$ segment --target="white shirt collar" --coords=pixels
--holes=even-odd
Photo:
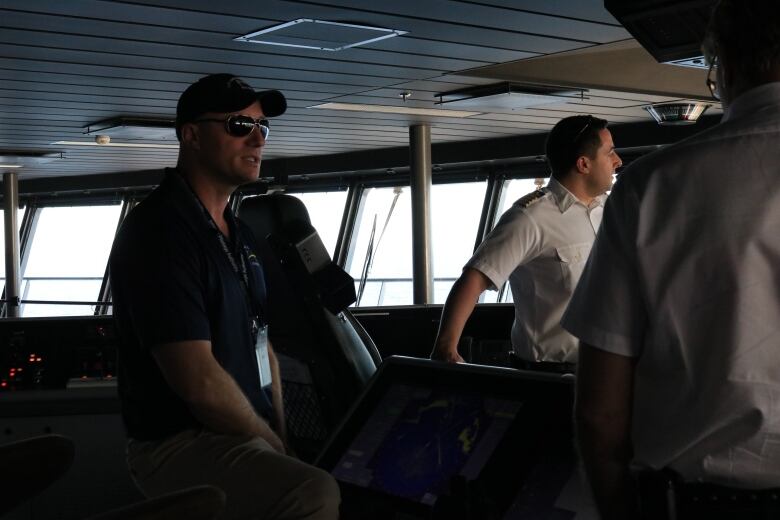
[[[563,213],[567,210],[574,204],[578,203],[584,206],[586,205],[581,201],[556,179],[551,176],[546,187],[552,194],[555,201],[561,213]],[[599,206],[603,206],[607,197],[605,193],[595,198],[590,207]]]
[[[780,106],[780,82],[772,82],[755,87],[744,92],[739,96],[727,107],[722,120],[723,122],[744,116],[762,109],[773,106],[775,107]]]

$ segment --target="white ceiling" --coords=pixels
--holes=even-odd
[[[56,153],[60,158],[19,168],[20,179],[142,171],[176,164],[176,148],[114,148],[52,144],[59,141],[93,141],[84,128],[99,121],[119,117],[173,119],[179,92],[202,75],[226,71],[243,77],[256,89],[278,88],[286,94],[290,108],[285,115],[273,121],[271,135],[264,153],[266,162],[406,146],[410,124],[430,123],[433,144],[444,144],[545,133],[559,118],[578,113],[591,113],[617,124],[652,120],[642,106],[652,102],[706,98],[705,71],[657,64],[602,6],[601,0],[398,0],[391,2],[360,0],[291,1],[279,0],[0,0],[0,157],[15,151]],[[313,109],[313,105],[332,102],[436,109],[437,93],[506,80],[586,88],[584,99],[567,99],[559,104],[457,118]],[[401,36],[335,52],[234,42],[235,37],[298,18],[345,22],[408,31]],[[176,144],[172,131],[163,138],[132,140],[137,143]],[[405,102],[399,94],[411,92]]]

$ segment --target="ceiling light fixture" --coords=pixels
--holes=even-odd
[[[543,85],[538,85],[504,82],[494,84],[484,85],[435,94],[439,100],[436,104],[465,109],[475,109],[484,112],[509,112],[524,108],[546,105],[564,103],[573,99],[580,101],[584,98],[585,89]]]
[[[116,143],[112,142],[103,144],[92,141],[89,142],[85,141],[58,141],[51,144],[56,145],[79,146],[90,146],[103,148],[114,147],[139,148],[150,148],[173,149],[178,149],[180,145],[174,144],[138,143]]]
[[[106,136],[110,139],[136,139],[176,141],[175,128],[175,123],[173,119],[159,118],[117,117],[91,123],[83,128],[85,135],[96,136]]]
[[[333,52],[355,47],[406,34],[406,31],[356,24],[301,18],[234,38],[234,41],[328,51]]]
[[[16,168],[39,165],[63,158],[63,154],[61,151],[43,150],[6,150],[0,149],[0,164],[5,168]]]
[[[655,104],[642,107],[650,113],[659,125],[667,126],[682,125],[690,125],[695,124],[701,115],[712,105],[708,104],[691,102],[684,102],[680,103],[667,103]]]
[[[439,108],[427,109],[402,106],[375,105],[344,103],[325,103],[323,104],[310,106],[309,108],[350,111],[387,113],[439,117],[464,118],[480,114],[481,112],[462,111]]]

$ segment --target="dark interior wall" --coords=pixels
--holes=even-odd
[[[0,391],[36,389],[63,389],[69,379],[92,378],[104,378],[115,375],[116,343],[113,321],[110,316],[97,317],[0,319],[0,382],[4,380],[6,384]],[[401,355],[416,357],[429,357],[436,336],[442,309],[441,305],[378,307],[352,309],[353,313],[375,342],[382,356]],[[491,361],[490,351],[509,350],[509,339],[514,313],[512,304],[484,304],[476,307],[464,330],[463,336],[471,339],[473,362]],[[467,338],[462,354],[469,360]],[[9,377],[10,368],[21,368],[21,372],[14,371],[14,377]]]
[[[53,389],[64,388],[70,378],[110,378],[116,375],[116,342],[113,321],[109,315],[100,317],[0,319],[0,391]]]
[[[438,329],[443,305],[360,308],[351,311],[373,339],[382,356],[399,355],[418,357],[428,357],[433,346]],[[514,316],[513,304],[483,304],[476,307],[464,329],[460,351],[466,360],[486,364],[504,365],[503,353],[508,352],[510,348],[510,331]]]

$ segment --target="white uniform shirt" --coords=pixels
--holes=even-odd
[[[588,208],[552,177],[545,189],[521,198],[503,214],[498,223],[479,247],[465,267],[479,270],[493,282],[491,289],[498,290],[508,278],[515,306],[515,319],[511,335],[514,350],[522,358],[529,361],[577,362],[577,340],[560,326],[560,320],[583,269],[602,218],[605,196],[599,196]]]
[[[606,205],[605,218],[581,282],[564,317],[563,326],[585,342],[611,353],[637,358],[632,429],[635,463],[656,469],[671,466],[687,480],[703,480],[744,488],[780,487],[780,82],[756,88],[737,98],[720,125],[636,162],[620,177]]]

